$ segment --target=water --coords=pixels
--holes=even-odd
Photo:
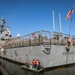
[[[59,69],[61,68],[54,70],[52,70],[44,71],[40,73],[38,73],[26,70],[21,68],[20,65],[16,64],[6,60],[0,58],[0,60],[3,64],[4,68],[9,72],[9,75],[75,75],[75,66],[73,66],[65,68]]]

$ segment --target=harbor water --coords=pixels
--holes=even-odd
[[[69,67],[60,68],[52,69],[54,70],[49,69],[39,73],[34,72],[26,70],[27,69],[23,69],[20,67],[22,66],[16,63],[10,62],[12,61],[5,60],[1,58],[0,59],[1,63],[2,61],[3,66],[9,74],[10,75],[75,75],[75,66],[73,65]]]

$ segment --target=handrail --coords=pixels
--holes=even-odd
[[[67,43],[67,39],[69,38],[65,38],[65,36],[69,36],[66,34],[67,35],[63,34],[65,35],[62,34],[62,36],[58,36],[58,39],[54,34],[53,38],[50,32],[48,31],[41,30],[41,31],[34,32],[34,35],[32,35],[33,33],[27,35],[21,36],[23,37],[13,38],[8,41],[9,40],[4,40],[6,41],[2,44],[4,48],[8,48],[21,47],[35,45],[45,44],[49,44],[54,45],[52,44],[57,45],[59,45],[57,44],[62,45],[68,44]],[[75,40],[73,40],[73,44],[75,45]],[[55,32],[55,34],[56,34],[56,33]],[[64,37],[63,37],[63,36],[64,36]]]

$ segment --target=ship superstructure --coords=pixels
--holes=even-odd
[[[11,39],[12,37],[10,31],[8,27],[5,27],[4,23],[5,24],[6,23],[4,18],[1,19],[0,28],[0,45],[1,43],[0,47],[5,44],[5,42]]]

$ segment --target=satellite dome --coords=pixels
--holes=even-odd
[[[17,37],[20,37],[20,34],[17,34]]]

